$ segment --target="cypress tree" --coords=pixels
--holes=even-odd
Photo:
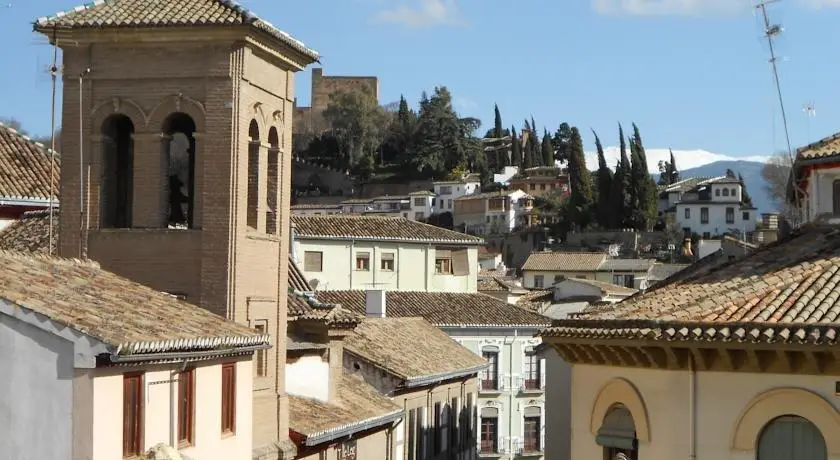
[[[655,223],[657,207],[656,185],[649,173],[645,152],[638,127],[633,123],[634,134],[630,139],[631,157],[631,181],[633,216],[632,220],[635,228],[639,230],[647,230]]]
[[[511,130],[511,139],[512,143],[511,150],[511,165],[518,167],[521,169],[523,160],[522,157],[521,141],[514,127],[512,125]]]
[[[668,169],[669,175],[669,184],[677,183],[680,179],[679,172],[677,168],[673,151],[669,149],[670,154],[669,171]]]
[[[551,137],[546,129],[544,127],[544,134],[542,139],[542,143],[541,150],[543,162],[545,166],[554,166],[554,154],[553,147],[551,141]]]
[[[608,168],[602,144],[596,132],[593,130],[598,158],[597,188],[598,192],[598,199],[596,213],[597,222],[603,229],[611,229],[613,211],[611,204],[612,192],[613,172]]]
[[[738,173],[738,179],[740,183],[742,192],[742,201],[741,199],[742,204],[749,207],[753,207],[753,203],[751,197],[747,191],[744,180],[741,174],[742,173]]]
[[[494,137],[499,138],[503,137],[503,132],[502,121],[499,108],[497,104],[495,104],[494,107],[495,120],[494,127]]]
[[[626,145],[622,127],[619,123],[620,149],[620,157],[617,163],[616,170],[612,181],[610,195],[610,206],[612,210],[611,228],[623,228],[630,224],[632,207],[630,200],[631,196],[630,178],[631,168],[630,161],[627,156]]]
[[[593,200],[592,179],[585,162],[584,150],[581,136],[579,131],[576,127],[572,127],[571,134],[569,165],[569,181],[571,189],[571,194],[569,202],[569,211],[572,225],[581,229],[586,228],[591,221],[591,216],[593,204]]]
[[[526,118],[522,134],[523,146],[522,145],[523,157],[522,168],[525,169],[535,166],[534,159],[532,155],[533,131],[530,127],[527,119]]]

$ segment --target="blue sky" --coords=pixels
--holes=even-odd
[[[700,149],[732,156],[769,155],[785,145],[760,18],[752,12],[750,0],[585,0],[504,2],[495,0],[243,0],[243,4],[321,53],[325,75],[377,75],[380,79],[380,102],[396,101],[402,93],[414,104],[422,92],[444,84],[453,93],[459,112],[482,119],[485,127],[492,124],[494,102],[500,107],[505,124],[520,128],[526,116],[553,131],[562,120],[584,129],[587,150],[592,147],[591,127],[597,130],[606,146],[617,144],[617,122],[639,124],[648,148]],[[779,54],[789,59],[779,65],[794,147],[840,130],[840,65],[836,59],[840,38],[835,28],[840,21],[840,0],[786,0],[768,7],[772,19],[786,29],[777,43]],[[5,68],[0,77],[0,116],[18,118],[29,131],[40,134],[49,132],[50,106],[48,68],[51,50],[44,39],[31,32],[32,19],[76,6],[79,0],[2,0],[0,10],[0,56]],[[309,74],[299,74],[296,91],[302,105],[309,101]],[[816,116],[808,120],[801,107],[810,101],[816,105]]]

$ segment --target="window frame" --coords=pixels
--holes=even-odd
[[[453,275],[452,259],[451,257],[435,257],[435,274],[448,275]]]
[[[262,378],[267,377],[268,363],[268,349],[259,349],[254,353],[255,369],[255,374],[257,378]],[[268,335],[268,320],[258,320],[254,326],[254,330],[263,335]]]
[[[701,207],[700,210],[700,223],[703,224],[708,224],[709,222],[709,208],[707,207]]]
[[[534,416],[534,415],[523,417],[523,452],[528,453],[542,452],[541,439],[541,433],[542,414]],[[529,440],[529,423],[533,426],[532,432],[534,436]]]
[[[544,280],[544,275],[534,275],[534,288],[540,289],[544,288],[545,278]]]
[[[481,380],[481,388],[487,390],[499,390],[499,366],[500,350],[487,348],[481,350],[481,357],[488,361],[489,365],[488,367],[480,371],[479,377]],[[492,382],[492,385],[486,386],[484,382]]]
[[[691,217],[691,209],[690,207],[686,207],[685,209],[684,216],[685,219],[690,219]]]
[[[748,211],[742,211],[742,220],[745,221],[749,221],[750,219],[750,212]]]
[[[543,369],[541,363],[541,358],[535,351],[532,350],[525,352],[524,356],[526,367],[523,378],[523,389],[528,390],[537,390],[541,388],[541,382]]]
[[[222,364],[221,407],[221,431],[222,435],[235,435],[236,431],[236,362]]]
[[[305,272],[323,272],[323,251],[304,251],[303,268]],[[313,269],[307,263],[307,259],[309,254],[318,255],[319,261],[320,262],[317,269]]]
[[[371,253],[367,251],[360,251],[355,253],[355,271],[360,271],[365,272],[370,271],[370,263]]]
[[[734,207],[729,207],[725,208],[725,220],[727,224],[734,224],[735,222],[735,212]]]
[[[391,252],[383,252],[380,256],[380,271],[393,272],[395,269],[395,253]],[[386,267],[386,262],[390,262],[390,267]]]
[[[144,372],[123,373],[123,422],[122,437],[123,445],[122,450],[123,458],[132,458],[143,454],[144,444],[144,418],[145,414],[144,383]],[[129,391],[134,395],[135,406],[133,411],[129,411]],[[129,413],[134,414],[129,421]],[[134,382],[133,388],[130,382]]]
[[[480,445],[479,450],[480,453],[496,453],[498,450],[498,438],[499,424],[498,417],[490,417],[480,416],[481,424],[478,431],[480,431],[479,440]],[[485,434],[490,434],[489,439],[485,439]],[[493,429],[485,430],[485,425],[486,425]]]
[[[188,368],[179,373],[178,380],[178,444],[179,448],[193,446],[195,443],[195,368]]]

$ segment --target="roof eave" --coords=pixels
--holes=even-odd
[[[487,244],[482,240],[446,240],[395,238],[373,237],[337,236],[331,236],[309,235],[296,233],[295,239],[304,240],[319,240],[342,241],[368,241],[372,242],[401,243],[426,244],[431,245],[460,245],[479,246]]]
[[[486,369],[489,365],[489,363],[484,363],[470,368],[427,375],[425,376],[417,376],[404,379],[404,386],[407,388],[414,388],[433,384],[448,380],[463,378],[474,374],[478,374],[481,370]]]
[[[402,419],[404,414],[404,409],[399,409],[381,416],[374,417],[357,422],[340,426],[332,429],[324,430],[311,434],[300,433],[305,436],[305,446],[314,446],[373,428],[397,421]]]

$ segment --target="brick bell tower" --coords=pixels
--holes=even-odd
[[[103,0],[54,16],[37,20],[34,27],[62,49],[63,77],[60,256],[85,257],[98,261],[102,267],[162,291],[175,294],[216,313],[272,335],[274,347],[254,367],[254,459],[282,459],[288,444],[288,406],[284,386],[289,211],[292,109],[294,97],[294,74],[319,59],[317,53],[242,7],[228,0]]]

